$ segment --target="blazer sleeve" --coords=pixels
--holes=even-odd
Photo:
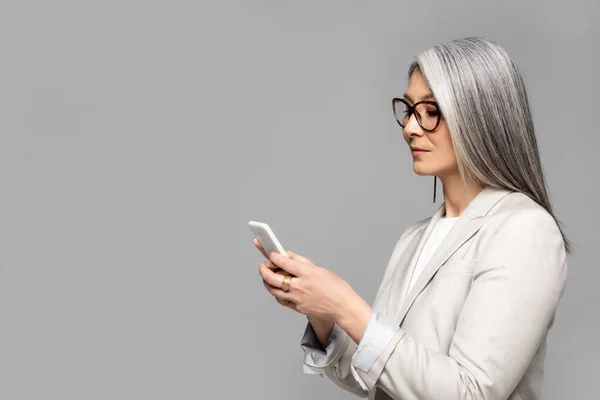
[[[554,219],[546,212],[528,209],[509,215],[499,226],[480,257],[471,288],[459,317],[448,355],[426,348],[399,328],[382,353],[366,371],[354,365],[349,366],[355,371],[360,386],[371,390],[377,385],[395,399],[411,400],[464,399],[506,400],[524,375],[540,346],[545,341],[566,283],[567,271],[567,258],[563,239]]]
[[[324,350],[320,344],[317,336],[309,322],[307,326],[301,342],[301,346],[305,352],[303,364],[305,374],[318,374],[322,376],[325,374],[330,380],[343,389],[356,395],[363,398],[368,396],[368,391],[362,388],[360,384],[356,379],[351,369],[351,365],[353,356],[356,351],[357,345],[342,328],[335,324],[329,337],[329,344]]]
[[[364,364],[361,360],[366,358],[360,354],[372,355],[372,351],[357,352],[358,346],[341,327],[335,324],[329,338],[329,343],[326,349],[322,347],[310,323],[308,323],[301,341],[301,346],[304,351],[303,369],[305,374],[314,374],[325,375],[339,387],[360,397],[368,397],[369,391],[357,374],[353,364]],[[417,221],[407,228],[398,240],[390,258],[384,277],[377,294],[376,299],[380,296],[385,282],[394,271],[397,266],[392,264],[396,254],[401,252],[406,244],[405,239],[421,225],[423,221]],[[378,321],[376,312],[374,311],[369,327],[377,336],[382,331],[386,331],[385,326]],[[382,343],[374,337],[378,345]],[[389,332],[384,341],[388,341]],[[361,348],[367,348],[363,342]]]

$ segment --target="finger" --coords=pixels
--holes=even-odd
[[[268,286],[277,288],[281,288],[283,281],[288,274],[284,272],[282,273],[278,273],[282,278],[281,280],[282,284],[278,286],[275,286],[270,284],[266,281],[263,278],[263,283],[268,290]],[[290,285],[288,291],[290,291],[292,282],[292,281],[296,278],[292,276],[290,279]],[[295,286],[295,283],[294,284]]]
[[[301,262],[292,259],[282,255],[276,252],[271,253],[270,261],[282,269],[296,276],[302,276],[306,270],[309,266]]]
[[[264,279],[262,280],[264,287],[268,290],[273,286],[269,285]]]
[[[296,312],[298,312],[298,311],[295,304],[293,302],[286,300],[282,300],[276,299],[276,300],[279,304],[292,310]]]
[[[275,298],[278,304],[282,305],[282,306],[286,307],[290,304],[292,303],[288,300],[282,300]]]
[[[256,237],[252,239],[255,246],[263,255],[266,259],[269,259],[268,255],[262,246],[258,238]]]
[[[276,295],[274,294],[276,290],[279,290],[284,293],[288,293],[289,292],[284,292],[280,289],[271,285],[263,279],[263,284],[267,291],[274,296]],[[284,299],[276,297],[276,301],[281,305],[285,305],[286,301],[288,303],[292,302],[288,299]]]
[[[270,285],[265,281],[263,279],[263,284],[265,288],[266,288],[269,293],[270,293],[271,289],[275,288],[274,287]],[[280,302],[280,300],[276,298],[276,301]]]
[[[280,289],[280,286],[275,286],[268,283],[267,281],[263,280],[263,284],[270,294],[274,296],[278,302],[282,305],[288,306],[293,303],[293,310],[297,311],[294,299],[294,295],[288,291],[287,292]],[[294,278],[290,282],[290,291],[291,289],[291,284]],[[286,305],[282,303],[286,302],[290,303]]]
[[[272,271],[276,272],[281,270],[281,268],[276,265],[270,260],[268,260],[265,264],[267,268],[271,269]]]
[[[293,304],[288,300],[283,300],[275,298],[275,299],[277,302],[279,304],[285,307],[286,307],[290,304]]]
[[[285,306],[287,307],[298,313],[300,313],[297,308],[295,304],[296,303],[290,302]]]
[[[288,300],[282,300],[275,297],[275,299],[281,306],[289,308],[293,310],[294,311],[298,312],[295,303],[292,302]],[[265,283],[264,283],[266,288],[269,285]]]
[[[291,251],[287,251],[289,257],[294,260],[304,263],[313,264],[312,260],[309,259],[302,256]]]
[[[283,306],[291,309],[296,312],[300,313],[297,308],[295,303],[293,301],[289,300],[285,300],[275,297],[275,299],[279,304]],[[267,290],[271,293],[274,289],[278,289],[271,286],[263,280],[263,284]]]
[[[293,294],[289,292],[285,292],[277,287],[274,287],[270,285],[266,288],[270,293],[272,295],[278,299],[279,300],[283,300],[288,301],[292,303],[294,303],[294,298]]]
[[[270,285],[270,286],[278,288],[282,286],[283,281],[285,277],[285,275],[277,273],[267,267],[265,262],[259,265],[259,272],[264,281]]]

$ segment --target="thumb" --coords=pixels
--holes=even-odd
[[[297,261],[304,263],[313,264],[313,262],[309,259],[295,253],[291,251],[287,251],[289,257],[294,260]]]

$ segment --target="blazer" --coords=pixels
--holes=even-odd
[[[554,219],[546,210],[524,194],[496,188],[486,188],[471,201],[433,256],[411,291],[407,293],[410,277],[425,242],[438,220],[444,215],[445,205],[441,205],[432,217],[415,223],[403,232],[392,253],[373,304],[374,311],[393,323],[396,330],[383,351],[371,366],[355,366],[353,357],[358,346],[339,326],[334,325],[328,348],[319,350],[317,337],[308,323],[301,345],[305,349],[304,366],[306,372],[324,374],[343,389],[368,399],[437,400],[481,399],[490,400],[540,400],[548,333],[553,324],[556,310],[566,284],[567,272],[567,254],[561,233]]]

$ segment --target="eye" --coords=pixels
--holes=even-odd
[[[428,104],[425,109],[425,111],[428,116],[435,117],[439,115],[440,114],[439,110],[436,106]]]

